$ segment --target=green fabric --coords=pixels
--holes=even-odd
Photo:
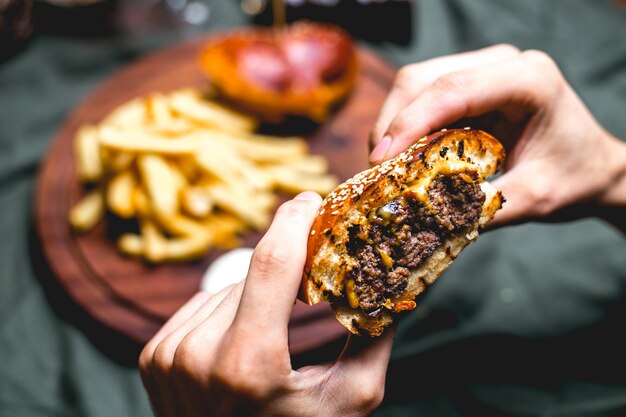
[[[376,415],[479,416],[612,416],[626,414],[626,346],[621,319],[626,312],[626,238],[600,221],[589,219],[560,225],[529,224],[486,233],[470,247],[426,294],[416,311],[401,323],[391,365],[385,403]],[[38,165],[57,129],[68,113],[112,72],[141,55],[206,31],[245,23],[236,2],[212,2],[215,13],[207,26],[198,29],[77,38],[38,34],[23,51],[0,66],[0,273],[0,416],[151,416],[150,410],[134,363],[138,348],[91,322],[66,296],[46,271],[32,224],[32,203]],[[626,139],[626,7],[613,0],[506,1],[502,0],[416,0],[413,41],[408,47],[383,44],[371,46],[397,65],[501,42],[510,42],[522,48],[542,48],[556,59],[565,75],[601,123],[616,136]]]

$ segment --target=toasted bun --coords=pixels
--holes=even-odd
[[[330,25],[310,22],[298,22],[287,27],[284,32],[278,33],[270,28],[251,28],[234,30],[214,39],[204,47],[200,57],[200,65],[218,92],[229,102],[258,116],[268,123],[278,123],[290,116],[304,117],[319,122],[323,121],[329,114],[334,106],[347,96],[354,86],[358,70],[357,56],[354,49],[352,40],[347,33],[338,27]],[[304,86],[296,84],[300,74],[304,74],[310,66],[291,62],[287,66],[287,80],[275,81],[288,83],[279,91],[265,88],[244,77],[239,59],[241,55],[250,48],[277,45],[279,49],[281,44],[290,40],[310,39],[317,40],[322,38],[337,47],[330,48],[332,52],[338,54],[333,67],[326,69],[324,73],[330,77],[318,83]],[[322,57],[310,57],[314,65]],[[259,74],[259,68],[252,68],[253,73]],[[280,61],[282,57],[272,57]]]
[[[494,137],[482,131],[467,128],[437,132],[421,139],[397,157],[358,174],[336,188],[324,201],[313,224],[308,241],[308,250],[300,296],[302,300],[310,304],[315,304],[322,300],[330,301],[340,322],[353,333],[378,336],[392,323],[397,313],[416,307],[415,298],[427,288],[452,262],[465,246],[477,238],[479,229],[491,220],[504,201],[502,194],[483,180],[497,172],[505,157],[504,148]],[[367,214],[397,197],[410,194],[435,212],[428,202],[428,189],[432,180],[439,174],[447,175],[462,174],[470,182],[478,184],[486,196],[478,220],[458,233],[451,235],[415,268],[411,269],[406,288],[400,293],[387,299],[384,307],[375,314],[367,314],[359,309],[350,306],[345,285],[346,273],[355,266],[355,260],[348,254],[349,226],[368,223]]]

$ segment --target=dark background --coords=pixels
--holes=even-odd
[[[400,326],[389,374],[386,401],[376,415],[467,416],[626,416],[626,366],[623,318],[626,314],[626,240],[622,234],[596,219],[561,224],[528,224],[486,233],[466,251],[423,298],[419,306]],[[147,20],[141,18],[141,0],[125,2],[125,21],[101,21],[107,10],[73,20],[68,14],[36,4],[32,36],[14,48],[0,42],[4,61],[0,66],[0,348],[0,416],[99,416],[136,417],[152,415],[134,363],[139,347],[98,326],[67,298],[46,269],[32,222],[33,195],[38,167],[57,128],[71,110],[115,70],[149,52],[220,29],[249,23],[252,19],[241,12],[238,1],[211,1],[208,21],[195,26],[173,24],[156,12]],[[375,13],[380,18],[361,34],[363,43],[398,65],[506,41],[521,48],[540,48],[553,56],[566,77],[605,128],[618,137],[626,138],[626,7],[615,0],[472,0],[420,0],[400,15]],[[346,22],[367,15],[341,13]]]

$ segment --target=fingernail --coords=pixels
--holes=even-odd
[[[392,141],[391,137],[389,135],[385,135],[381,141],[376,146],[371,153],[369,158],[371,163],[375,164],[383,161],[387,155],[389,149],[391,145]]]
[[[308,201],[315,200],[319,200],[320,198],[319,194],[316,193],[311,191],[306,191],[297,195],[294,199],[299,200],[310,200]]]

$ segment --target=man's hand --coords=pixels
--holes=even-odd
[[[292,370],[288,347],[288,323],[301,281],[309,229],[322,199],[315,193],[304,193],[280,207],[270,228],[254,251],[247,279],[242,283],[227,288],[216,294],[199,293],[177,312],[144,348],[139,361],[142,377],[156,415],[162,417],[281,415],[298,416],[360,416],[368,414],[382,402],[386,371],[392,344],[391,332],[377,339],[362,340],[351,338],[340,357],[334,363]]]
[[[498,45],[477,51],[438,58],[404,67],[399,71],[395,85],[383,107],[372,136],[373,149],[370,159],[374,163],[393,157],[430,132],[458,124],[484,129],[500,139],[507,148],[508,156],[504,174],[492,183],[502,191],[507,201],[490,225],[496,226],[534,219],[561,219],[599,214],[607,207],[623,207],[626,203],[626,145],[614,138],[600,126],[564,78],[554,61],[543,52],[532,50],[521,52],[511,45]]]

